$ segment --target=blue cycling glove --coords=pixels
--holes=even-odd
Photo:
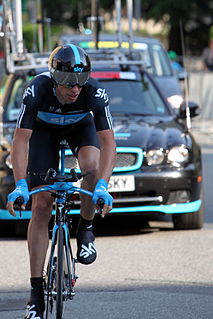
[[[25,204],[28,202],[29,198],[29,192],[27,183],[25,179],[21,179],[17,181],[15,190],[8,195],[8,202],[15,202],[15,200],[19,197],[23,197],[24,201],[24,205]]]
[[[109,193],[107,190],[107,186],[108,186],[107,182],[103,179],[100,179],[97,183],[94,191],[92,199],[95,204],[97,204],[98,199],[103,199],[105,205],[112,206],[113,198]]]

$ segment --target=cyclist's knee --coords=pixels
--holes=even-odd
[[[39,219],[37,220],[44,222],[49,222],[50,216],[51,218],[52,204],[53,201],[51,197],[50,199],[49,193],[48,195],[45,195],[41,193],[34,196],[32,202],[32,218],[35,220]]]
[[[83,185],[81,185],[87,188],[87,189],[91,189],[91,191],[94,187],[97,181],[98,175],[98,168],[90,168],[88,169],[86,174],[87,174],[83,179]]]

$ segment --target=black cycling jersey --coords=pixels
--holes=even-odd
[[[45,72],[35,77],[29,84],[24,93],[23,101],[17,122],[17,127],[22,128],[33,129],[37,121],[41,122],[46,125],[59,127],[63,126],[72,125],[80,121],[90,113],[93,115],[95,125],[97,131],[112,129],[112,122],[108,102],[108,96],[104,88],[102,88],[96,80],[90,78],[88,82],[82,89],[76,101],[69,104],[61,104],[57,98],[54,84],[49,72]]]

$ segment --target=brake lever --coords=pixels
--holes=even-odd
[[[101,198],[99,198],[97,202],[97,204],[99,207],[99,212],[102,218],[104,218],[104,215],[102,215],[104,204],[105,203],[103,199]]]
[[[20,218],[22,218],[22,212],[21,207],[24,203],[24,198],[20,196],[18,197],[17,198],[14,202],[14,205],[16,205],[20,208],[19,209]]]

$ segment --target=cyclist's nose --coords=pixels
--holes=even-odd
[[[71,88],[69,89],[73,92],[78,92],[81,88],[77,85],[76,85]]]

